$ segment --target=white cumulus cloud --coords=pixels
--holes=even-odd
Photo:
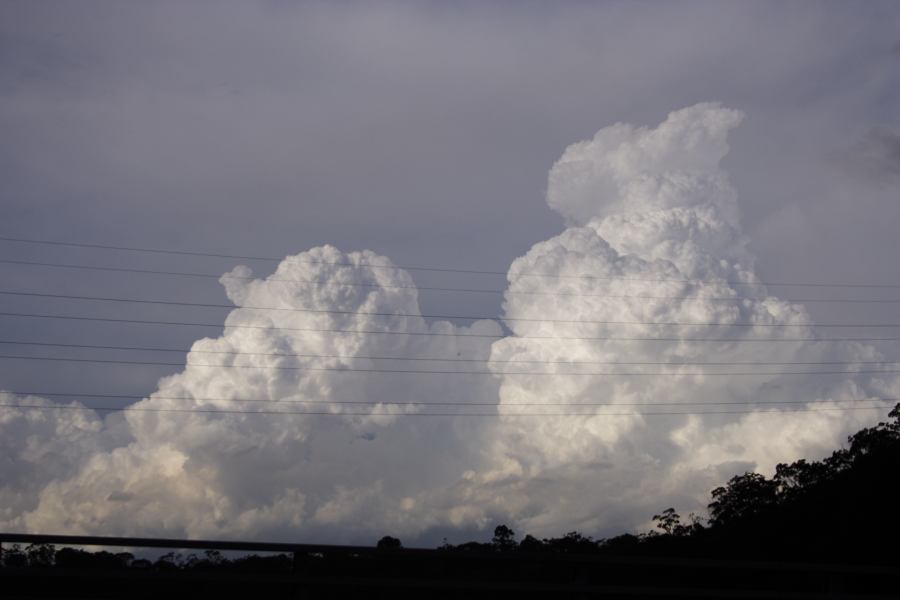
[[[726,134],[741,121],[741,113],[709,103],[673,112],[655,130],[618,124],[602,130],[591,141],[571,145],[551,170],[547,201],[574,225],[560,235],[536,245],[511,266],[503,320],[514,334],[493,344],[490,366],[502,374],[507,360],[555,361],[549,368],[560,377],[505,375],[500,388],[500,414],[520,412],[524,404],[553,401],[555,412],[588,413],[588,417],[505,418],[495,445],[499,471],[521,474],[508,478],[509,495],[521,499],[516,517],[528,529],[556,533],[574,524],[609,531],[618,521],[624,529],[665,505],[681,501],[694,511],[706,504],[709,489],[741,469],[771,470],[777,462],[824,452],[872,417],[872,413],[834,412],[790,412],[696,416],[611,416],[604,413],[731,411],[748,410],[758,400],[758,411],[772,410],[764,403],[781,400],[809,402],[808,408],[834,408],[836,402],[877,397],[897,390],[896,379],[884,381],[871,376],[715,375],[732,372],[808,371],[823,367],[788,365],[797,362],[879,360],[878,352],[851,342],[783,341],[817,336],[805,307],[776,298],[757,282],[739,223],[735,192],[717,163],[727,151]],[[709,366],[684,364],[712,362],[737,364]],[[767,368],[739,363],[772,362]],[[571,371],[597,374],[564,376]],[[592,339],[534,339],[547,337]]]
[[[559,236],[536,244],[510,266],[502,317],[508,336],[494,320],[463,326],[422,318],[413,279],[383,256],[323,246],[284,259],[270,276],[253,279],[249,268],[237,267],[221,281],[234,305],[222,336],[195,341],[183,372],[160,380],[158,389],[127,412],[105,417],[89,412],[17,407],[0,410],[0,438],[4,446],[0,517],[3,528],[33,531],[310,539],[366,542],[386,533],[431,541],[428,532],[481,529],[500,520],[542,536],[576,529],[593,534],[633,529],[665,504],[696,511],[706,503],[709,489],[743,469],[771,470],[776,462],[824,453],[877,415],[871,412],[776,412],[764,402],[791,400],[794,408],[829,408],[872,397],[900,395],[898,379],[888,374],[778,375],[778,370],[811,371],[817,366],[778,366],[787,363],[879,361],[877,350],[856,343],[816,341],[815,326],[803,305],[784,301],[758,283],[740,224],[737,195],[718,163],[728,150],[726,134],[742,120],[742,113],[707,103],[674,112],[655,129],[619,124],[600,130],[592,140],[570,146],[550,172],[547,200],[570,224]],[[408,369],[490,371],[494,375],[381,373]],[[424,416],[456,412],[500,413],[496,418]],[[6,404],[47,404],[47,400],[2,395]],[[387,360],[383,358],[455,358],[458,362]],[[716,414],[652,415],[637,412],[705,412]],[[768,375],[721,375],[764,370]],[[285,414],[249,414],[245,411],[279,411]]]

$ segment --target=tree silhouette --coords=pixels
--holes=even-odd
[[[674,508],[671,507],[666,509],[660,514],[655,515],[651,518],[658,523],[656,527],[668,535],[683,535],[687,529],[680,521],[680,515],[676,513]]]
[[[25,550],[28,560],[29,566],[36,567],[48,567],[53,566],[55,557],[55,549],[53,545],[47,544],[30,544]]]
[[[515,533],[512,529],[505,525],[498,525],[494,530],[494,535],[491,542],[494,547],[499,550],[504,551],[515,549],[516,545],[515,538]]]
[[[2,559],[3,557],[3,565],[7,567],[24,567],[28,566],[28,559],[26,553],[23,552],[19,544],[14,544],[9,548],[3,550]]]
[[[712,491],[713,502],[709,504],[710,517],[711,525],[720,526],[757,515],[761,513],[776,503],[778,486],[776,482],[768,479],[763,475],[751,472],[732,477],[724,487],[718,487]]]
[[[774,480],[777,486],[777,494],[780,500],[792,499],[827,479],[831,473],[829,466],[826,462],[814,462],[810,463],[802,459],[790,464],[777,464]]]
[[[402,548],[402,542],[397,538],[389,536],[383,536],[377,543],[376,548],[379,550],[398,550]]]
[[[529,534],[527,534],[519,544],[519,550],[526,552],[536,552],[544,550],[545,546],[544,542],[536,538]]]
[[[589,536],[584,536],[575,530],[566,534],[561,538],[553,538],[544,540],[545,545],[553,551],[571,553],[591,553],[597,550],[597,543]]]

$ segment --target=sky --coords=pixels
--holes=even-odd
[[[883,418],[891,404],[866,401],[900,396],[896,367],[900,349],[900,328],[844,325],[897,324],[900,293],[900,10],[893,2],[563,2],[557,3],[5,2],[0,9],[0,293],[0,323],[0,446],[0,529],[46,533],[126,534],[369,543],[389,533],[414,546],[485,537],[498,522],[540,537],[576,530],[598,537],[648,529],[650,516],[669,506],[702,515],[710,490],[745,469],[770,472],[778,462],[825,456],[855,430]],[[149,324],[27,317],[22,314],[155,321]],[[197,252],[231,257],[112,250],[109,246]],[[107,246],[91,247],[28,243],[8,238]],[[76,300],[73,295],[141,301]]]

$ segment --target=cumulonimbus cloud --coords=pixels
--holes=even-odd
[[[898,379],[886,374],[779,375],[779,363],[879,361],[874,348],[848,342],[786,341],[790,338],[817,338],[805,307],[774,297],[757,279],[741,228],[736,193],[718,163],[727,151],[727,132],[741,122],[741,112],[702,103],[673,113],[655,129],[619,124],[600,130],[592,140],[570,146],[549,173],[548,202],[570,225],[557,237],[539,243],[510,266],[502,319],[509,336],[492,320],[461,326],[422,318],[412,277],[384,257],[323,246],[284,259],[272,275],[254,280],[245,266],[221,280],[236,308],[227,318],[224,335],[195,341],[183,372],[160,380],[158,389],[128,412],[103,418],[90,412],[6,408],[0,424],[6,455],[0,489],[2,527],[17,530],[368,541],[386,533],[428,540],[429,532],[481,528],[501,519],[540,536],[576,529],[591,533],[632,529],[665,504],[696,511],[705,504],[708,490],[735,472],[825,452],[877,412],[774,412],[765,402],[790,400],[797,407],[830,408],[869,398],[900,395]],[[470,362],[417,363],[423,370],[490,370],[494,375],[376,373],[371,370],[409,370],[408,363],[371,357],[464,359]],[[453,403],[470,403],[497,418],[421,416],[425,413],[460,411]],[[262,408],[292,413],[272,416],[235,413]],[[720,373],[763,369],[769,374],[724,376]],[[771,367],[696,364],[773,362]],[[42,403],[5,394],[6,404]],[[709,414],[652,415],[653,411]]]

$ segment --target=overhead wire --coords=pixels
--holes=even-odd
[[[287,261],[335,266],[362,267],[377,269],[420,271],[506,276],[506,271],[415,266],[411,265],[381,265],[377,264],[319,260],[310,258],[259,256],[143,247],[48,240],[0,235],[0,241],[67,247],[73,247],[171,255],[208,257],[275,262]],[[761,282],[709,280],[711,282],[732,285],[816,287],[871,288],[900,289],[900,284],[868,283],[789,282]],[[688,283],[703,281],[678,278],[641,278],[606,276],[592,274],[576,275],[549,273],[519,273],[519,277],[537,277],[637,281],[675,282]]]
[[[696,406],[809,404],[874,402],[889,403],[900,402],[900,398],[861,398],[857,399],[777,400],[719,401],[647,402],[506,402],[502,406],[561,406],[574,407],[583,406],[590,407],[643,406]],[[412,401],[405,400],[381,401],[366,400],[356,401],[334,400],[303,400],[252,398],[201,397],[187,396],[169,396],[153,394],[152,400],[175,401],[190,401],[206,403],[219,402],[238,402],[284,404],[362,405],[369,406],[392,405],[431,406],[499,406],[498,402]],[[150,397],[146,395],[122,394],[97,394],[7,390],[5,393],[23,396],[36,396],[93,399],[145,400]]]
[[[382,289],[406,289],[422,291],[497,294],[516,296],[585,297],[595,298],[648,300],[698,300],[716,302],[729,302],[760,301],[766,298],[754,298],[743,296],[729,296],[723,297],[692,295],[673,296],[669,295],[658,295],[604,294],[558,291],[528,291],[501,289],[442,287],[415,285],[400,285],[381,283],[341,282],[326,280],[293,279],[269,276],[265,278],[266,283],[275,283]],[[233,275],[229,273],[219,274],[92,265],[84,265],[5,259],[0,259],[0,264],[35,266],[108,272],[176,276],[220,280],[254,281],[259,277]],[[883,304],[899,304],[900,299],[896,298],[882,299],[780,298],[783,302],[796,303]]]
[[[296,312],[316,314],[329,314],[355,316],[366,316],[466,320],[494,320],[496,316],[429,314],[361,311],[297,307],[238,306],[230,304],[109,297],[0,290],[0,295],[135,304],[145,304],[203,308],[255,310],[261,311]],[[900,323],[868,323],[864,324],[832,323],[819,324],[805,323],[685,322],[621,321],[609,320],[527,318],[523,317],[501,317],[506,322],[554,323],[586,325],[626,325],[688,327],[702,326],[717,327],[754,327],[777,328],[787,327],[856,328],[900,328]]]
[[[636,417],[653,416],[695,416],[734,414],[771,414],[869,410],[886,410],[890,406],[852,407],[790,408],[778,409],[719,411],[647,411],[588,413],[519,413],[497,412],[468,413],[452,412],[445,413],[423,412],[358,412],[267,410],[237,410],[225,409],[133,407],[89,407],[73,405],[52,405],[0,403],[1,408],[52,410],[76,410],[80,411],[172,413],[209,414],[274,415],[295,415],[345,417],[349,416],[368,417],[475,417],[495,418],[518,417],[599,417],[622,416]]]
[[[490,359],[486,358],[377,356],[367,355],[269,352],[251,352],[228,350],[208,350],[188,348],[166,348],[154,347],[57,343],[15,340],[0,340],[0,345],[55,347],[70,349],[81,349],[202,354],[234,356],[255,356],[301,358],[432,362],[453,362],[502,364],[509,363],[567,365],[583,365],[662,366],[732,366],[751,365],[774,366],[818,365],[873,365],[900,364],[900,360],[858,361],[679,361],[602,361],[519,359]]]
[[[69,362],[129,365],[225,368],[252,368],[331,371],[340,372],[494,375],[678,376],[735,375],[810,375],[888,373],[900,372],[896,369],[733,372],[630,372],[454,371],[411,369],[365,369],[337,367],[196,364],[79,358],[0,355],[0,359],[62,361]],[[883,406],[828,407],[741,411],[668,411],[552,413],[476,413],[392,412],[276,411],[134,407],[81,407],[70,405],[44,405],[0,404],[0,407],[75,410],[162,412],[202,412],[236,414],[283,414],[337,416],[553,417],[572,417],[805,412],[824,410],[881,410]],[[490,275],[507,275],[501,271],[442,268],[329,261],[293,257],[283,258],[52,241],[0,236],[1,241],[175,255],[270,261],[290,261],[341,266]],[[0,290],[3,295],[109,302],[184,306],[210,308],[286,311],[364,316],[403,317],[449,319],[492,319],[496,317],[365,312],[286,307],[241,307],[225,304],[70,295]],[[411,289],[429,291],[615,298],[619,299],[733,301],[760,300],[756,298],[728,297],[628,295],[514,291],[488,289],[409,286],[387,284],[284,279],[285,282],[360,287]],[[492,363],[578,364],[601,364],[627,366],[688,366],[895,365],[900,361],[794,361],[678,362],[634,361],[556,361],[511,359]],[[864,288],[900,289],[900,284],[873,284],[699,280],[668,278],[645,278],[539,273],[519,273],[520,277],[542,277],[696,284],[707,282],[732,285]],[[507,321],[618,325],[752,327],[865,327],[894,328],[900,324],[827,324],[692,322],[603,321],[581,320],[506,318]],[[900,338],[766,338],[748,339],[662,337],[514,336],[524,339],[623,341],[797,342],[836,341],[900,341]],[[189,272],[0,259],[1,263],[59,268],[221,279],[254,279],[250,277]],[[810,404],[809,401],[787,400],[783,401],[597,403],[513,403],[517,406],[613,407],[618,406],[693,406]],[[195,353],[328,359],[471,362],[484,362],[485,359],[266,353],[191,350]],[[270,329],[274,326],[236,325],[3,312],[0,316],[182,326]],[[496,406],[496,403],[460,402],[395,402],[308,400],[279,400],[279,404],[402,406]],[[185,349],[34,342],[15,340],[0,340],[0,344],[67,348],[159,352],[185,352]],[[505,335],[428,332],[348,330],[324,328],[278,328],[296,331],[496,338],[509,337]],[[792,302],[816,302],[886,304],[900,303],[900,299],[809,299],[786,300]],[[42,393],[48,396],[86,397],[127,400],[140,398],[126,395]],[[273,402],[270,400],[231,398],[207,399],[153,396],[158,399],[233,402]],[[820,402],[893,402],[897,399],[879,398]],[[12,393],[34,395],[33,391]],[[279,277],[270,277],[268,281],[280,281]]]
[[[214,364],[125,360],[11,355],[0,355],[0,359],[127,365],[142,366],[189,367],[232,369],[259,369],[301,371],[318,371],[344,373],[420,374],[435,375],[479,375],[502,376],[512,375],[535,376],[687,376],[760,376],[865,374],[900,373],[900,369],[874,369],[811,371],[759,371],[751,372],[739,371],[725,372],[711,371],[697,372],[693,371],[659,372],[583,372],[575,371],[559,372],[535,371],[462,371],[366,368],[306,366]]]
[[[192,364],[187,366],[218,368],[264,368],[350,372],[490,375],[585,375],[591,376],[670,375],[698,376],[711,375],[819,375],[899,372],[891,369],[867,370],[728,372],[621,372],[447,371],[412,369],[365,369],[333,367]],[[212,308],[287,311],[368,316],[455,319],[492,319],[496,317],[365,312],[286,307],[241,307],[225,304],[122,298],[0,290],[5,295],[123,303],[152,304]],[[493,363],[577,364],[602,364],[628,366],[726,366],[753,365],[764,366],[815,365],[894,365],[900,361],[715,362],[587,361],[506,360]],[[900,324],[823,324],[688,322],[609,321],[507,318],[511,321],[617,325],[759,327],[900,327]],[[654,341],[767,342],[782,341],[898,341],[900,338],[770,338],[748,339],[661,337],[515,336],[524,339],[548,339]],[[202,273],[0,259],[1,263],[21,265],[208,278],[254,279],[227,274],[222,276]],[[0,236],[0,240],[67,246],[180,255],[209,256],[228,258],[281,261],[280,258],[47,241]],[[167,325],[271,329],[271,326],[227,325],[173,321],[161,321],[5,312],[1,316]],[[413,361],[483,362],[479,359],[422,357],[406,357],[217,352],[201,350],[197,353],[255,356],[288,356],[300,358],[323,358]],[[530,295],[581,296],[632,299],[739,301],[754,298],[728,297],[622,295],[527,291],[518,293]],[[423,291],[447,291],[478,293],[511,293],[503,290],[409,286],[374,283],[342,282],[326,282],[311,280],[283,280],[292,283],[324,284],[353,287],[408,288]],[[1,359],[65,361],[69,362],[158,366],[186,366],[181,363],[4,355]],[[159,352],[185,352],[181,349],[14,341],[4,340],[3,344]],[[506,335],[350,330],[323,328],[283,328],[319,332],[418,335],[444,335],[450,337],[500,338]],[[505,275],[505,272],[331,262],[327,261],[302,260],[306,262],[344,266]],[[900,288],[892,284],[844,284],[723,281],[713,282],[742,285],[790,285],[824,287],[853,287]],[[792,302],[900,303],[900,299],[810,299],[786,300]],[[702,281],[663,278],[657,279],[562,275],[568,278],[697,283]],[[527,273],[522,276],[557,277],[555,274]],[[281,279],[270,276],[269,281]]]
[[[465,338],[479,338],[494,339],[511,338],[523,340],[609,341],[698,342],[746,343],[765,342],[889,342],[900,341],[900,337],[813,337],[747,338],[670,337],[658,336],[651,337],[627,336],[538,336],[532,335],[459,333],[455,332],[374,330],[288,327],[271,325],[255,325],[220,323],[209,323],[118,318],[9,312],[0,312],[0,316],[24,318],[51,319],[149,325],[204,327],[224,329],[247,329],[293,331],[323,333],[399,335]]]
[[[377,410],[363,412],[267,410],[246,410],[120,406],[106,407],[85,407],[73,405],[36,405],[2,403],[0,407],[22,409],[136,412],[199,413],[258,415],[358,416],[505,417],[579,417],[734,414],[866,410],[884,410],[885,406],[831,406],[810,408],[810,401],[654,402],[605,404],[596,402],[566,403],[515,403],[511,406],[543,407],[566,406],[570,412],[491,412],[477,413],[453,412],[387,412],[381,407],[392,406],[441,407],[498,406],[494,403],[468,402],[281,400],[275,404],[374,406]],[[728,372],[719,371],[633,372],[464,371],[456,370],[392,369],[274,365],[228,365],[98,359],[91,358],[0,355],[0,359],[173,367],[252,368],[371,373],[464,375],[631,376],[720,376],[761,375],[765,376],[897,373],[900,369]],[[318,260],[307,257],[272,257],[69,242],[0,236],[0,241],[172,255],[318,264],[383,269],[506,276],[505,271],[376,264],[360,262]],[[428,318],[443,319],[496,319],[492,316],[414,314],[331,310],[311,308],[250,306],[240,307],[228,304],[155,300],[0,290],[2,295],[89,301],[268,311],[285,311],[363,316]],[[637,300],[678,300],[729,301],[762,300],[758,298],[699,296],[660,296],[640,294],[600,294],[395,285],[391,284],[283,279],[291,283],[450,292],[595,297]],[[526,277],[696,284],[711,283],[743,286],[779,286],[900,289],[900,284],[739,281],[578,275],[518,272],[517,277]],[[795,361],[673,362],[651,361],[563,361],[508,359],[491,363],[571,364],[602,364],[620,366],[767,366],[896,365],[899,361]],[[550,323],[659,326],[895,328],[900,324],[831,324],[609,321],[562,319],[505,318],[509,321]],[[525,339],[742,342],[805,341],[900,341],[900,338],[763,338],[751,339],[660,337],[514,336]],[[233,274],[217,275],[191,272],[1,259],[4,264],[215,279],[254,279]],[[480,362],[485,359],[314,354],[263,353],[192,350],[200,354],[358,360]],[[102,322],[209,327],[270,329],[274,326],[237,325],[4,312],[0,316]],[[782,408],[757,410],[591,412],[571,412],[572,407],[607,408],[623,406],[685,406],[768,405]],[[112,345],[71,344],[0,339],[0,344],[81,349],[156,352],[185,352],[181,349]],[[504,335],[431,332],[348,330],[325,328],[278,328],[296,331],[494,338],[509,337]],[[832,299],[810,298],[786,300],[790,302],[815,302],[881,304],[900,304],[900,299]],[[104,399],[137,400],[139,396],[45,392],[45,396]],[[206,399],[153,396],[157,399],[227,402],[273,402],[261,399],[239,398]],[[879,398],[820,402],[888,403],[896,399]],[[806,408],[783,408],[793,404],[806,404]],[[10,392],[35,396],[34,392]],[[268,281],[283,280],[271,276]]]

